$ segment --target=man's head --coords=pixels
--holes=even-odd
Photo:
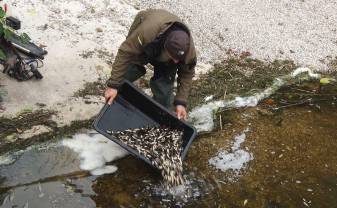
[[[168,53],[170,57],[176,63],[180,62],[178,61],[183,61],[185,57],[188,52],[190,45],[190,38],[188,34],[184,31],[182,30],[173,30],[175,31],[171,31],[166,38],[164,45],[164,47]]]

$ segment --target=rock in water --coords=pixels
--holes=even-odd
[[[167,186],[170,187],[180,185],[182,185],[184,182],[182,175],[182,161],[181,157],[182,147],[182,139],[183,131],[166,127],[144,127],[146,128],[130,129],[123,131],[108,131],[109,135],[110,134],[137,151],[151,161],[152,164],[160,170],[164,180]]]

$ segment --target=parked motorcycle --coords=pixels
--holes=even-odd
[[[39,79],[43,78],[42,74],[37,70],[43,66],[43,61],[44,57],[47,53],[47,51],[33,43],[28,36],[24,33],[20,35],[15,31],[19,30],[21,27],[21,21],[13,17],[6,17],[6,9],[0,8],[0,63],[3,67],[3,73],[4,73],[20,81],[28,80],[34,78]]]

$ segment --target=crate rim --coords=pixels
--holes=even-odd
[[[119,86],[121,86],[125,83],[143,96],[159,108],[175,118],[191,129],[193,133],[192,134],[189,140],[181,154],[182,161],[184,160],[187,154],[187,152],[194,139],[195,139],[197,135],[197,131],[195,127],[186,122],[186,121],[178,119],[175,114],[160,104],[155,101],[149,96],[142,91],[135,87],[131,82],[127,80],[123,80]],[[140,154],[136,151],[106,132],[103,131],[98,128],[98,123],[103,116],[105,112],[106,112],[110,105],[106,103],[105,104],[95,119],[93,123],[93,126],[95,130],[110,140],[111,140],[133,155],[140,158],[147,163],[154,167],[153,165],[147,158]],[[117,96],[119,96],[118,93]]]

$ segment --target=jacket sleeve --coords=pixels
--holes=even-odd
[[[130,63],[132,63],[136,60],[139,59],[140,55],[144,52],[143,50],[145,45],[152,41],[156,36],[157,32],[157,28],[153,28],[152,24],[147,24],[146,22],[142,22],[138,27],[133,29],[132,33],[128,35],[125,41],[121,45],[117,53],[116,57],[112,66],[111,75],[107,82],[107,86],[113,88],[117,88],[119,84],[123,79],[123,77]]]
[[[117,88],[119,84],[122,80],[125,73],[129,64],[141,53],[142,49],[142,48],[139,42],[134,40],[134,35],[131,35],[123,42],[118,51],[113,64],[112,66],[111,75],[107,82],[107,86],[113,88]]]
[[[186,107],[187,103],[187,100],[191,86],[193,77],[194,77],[195,73],[196,57],[195,60],[190,64],[185,65],[179,69],[178,70],[177,75],[178,73],[177,84],[177,92],[176,96],[174,100],[174,105],[182,105]]]

